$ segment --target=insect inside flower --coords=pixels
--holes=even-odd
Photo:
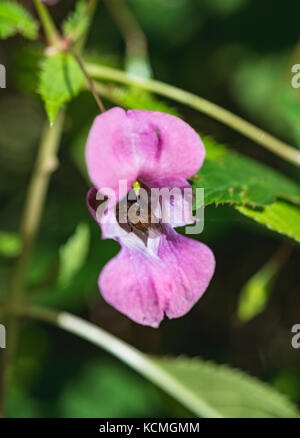
[[[187,313],[203,294],[207,287],[214,272],[215,262],[212,251],[204,244],[176,233],[173,227],[185,225],[192,222],[183,214],[187,203],[191,211],[193,202],[192,196],[184,197],[186,190],[192,191],[187,179],[197,172],[204,159],[204,147],[198,134],[188,125],[177,117],[157,112],[133,110],[127,112],[119,108],[113,108],[96,118],[89,135],[86,151],[87,165],[90,177],[95,186],[88,192],[87,201],[90,212],[102,228],[102,238],[113,238],[120,244],[121,250],[103,269],[99,278],[99,288],[105,300],[136,322],[157,328],[165,314],[170,318],[179,317]],[[120,180],[125,180],[128,187],[123,195],[119,188]],[[164,204],[160,197],[155,195],[156,191],[167,194]],[[177,196],[170,195],[175,189]]]

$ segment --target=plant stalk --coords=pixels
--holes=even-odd
[[[80,57],[74,50],[70,49],[69,49],[71,54],[72,54],[78,64],[86,79],[89,86],[89,88],[99,108],[101,113],[105,112],[106,110],[102,101],[97,92],[95,88],[94,82],[91,78],[86,70],[84,65]]]
[[[128,73],[133,72],[137,70],[142,71],[144,77],[152,77],[152,71],[148,55],[147,39],[141,27],[135,17],[132,13],[125,0],[104,0],[106,7],[110,13],[123,38],[126,46],[125,69]]]
[[[116,69],[87,62],[85,65],[86,69],[90,76],[96,79],[104,79],[129,85],[133,85],[163,96],[189,106],[217,120],[230,127],[254,141],[280,157],[293,164],[300,167],[300,151],[294,148],[288,144],[279,140],[266,132],[227,110],[203,98],[186,91],[159,81],[150,79],[146,79],[139,76],[135,76]]]
[[[33,0],[34,2],[35,7],[40,19],[47,39],[49,45],[53,46],[58,44],[60,40],[60,36],[50,15],[46,6],[39,0]]]
[[[60,110],[52,128],[47,121],[41,141],[35,166],[26,197],[25,204],[21,220],[21,235],[22,249],[12,273],[11,283],[8,290],[6,304],[8,312],[21,304],[23,300],[23,295],[26,279],[26,274],[30,259],[34,242],[36,238],[45,202],[48,187],[51,174],[57,168],[57,153],[63,128],[64,118],[64,111]],[[4,351],[0,377],[2,392],[1,396],[4,397],[11,379],[12,369],[12,362],[15,354],[18,334],[18,319],[13,313],[9,314],[6,322],[7,334],[7,347]]]
[[[97,326],[81,318],[66,312],[59,312],[48,309],[36,307],[29,307],[31,308],[14,309],[14,312],[20,316],[25,316],[44,321],[54,325],[68,332],[78,336],[97,346],[102,348],[125,363],[141,375],[170,395],[181,402],[185,407],[198,416],[216,418],[220,418],[221,414],[207,403],[201,400],[197,397],[178,380],[163,370],[154,360],[135,348],[114,336]]]

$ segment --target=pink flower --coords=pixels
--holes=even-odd
[[[123,198],[118,188],[120,180],[126,180],[131,194],[133,185],[137,180],[149,193],[151,188],[179,188],[182,194],[190,186],[186,179],[195,174],[203,163],[205,152],[204,147],[197,133],[187,124],[177,117],[158,112],[135,110],[125,111],[120,108],[113,108],[96,118],[90,132],[86,149],[86,158],[89,175],[95,187],[88,192],[87,201],[90,212],[101,225],[103,238],[112,238],[119,242],[122,250],[104,266],[99,278],[99,288],[105,300],[137,323],[157,327],[164,317],[175,318],[185,315],[204,293],[214,272],[215,262],[213,252],[204,244],[176,233],[173,228],[191,221],[183,220],[176,223],[170,218],[169,223],[162,223],[162,212],[159,202],[154,215],[160,223],[139,230],[115,220],[115,204]],[[105,212],[100,218],[96,213],[98,205],[96,198],[97,190],[106,194],[105,187],[116,191],[116,200],[109,199]],[[186,200],[181,203],[170,200],[171,211],[181,213]]]

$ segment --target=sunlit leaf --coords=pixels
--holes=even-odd
[[[89,23],[89,18],[87,14],[87,9],[85,0],[79,0],[76,4],[75,10],[71,13],[63,24],[63,30],[64,36],[74,41],[81,37],[86,31],[88,27]]]
[[[53,123],[59,108],[78,94],[86,80],[77,62],[72,55],[68,54],[59,53],[45,59],[42,64],[41,74],[40,72],[39,92],[43,99],[50,123]]]
[[[21,44],[16,44],[13,51],[11,61],[11,65],[10,78],[20,91],[34,93],[36,92],[36,85],[38,80],[39,74],[39,66],[43,58],[43,54],[44,48],[42,45],[36,43],[34,44],[29,43],[25,44],[23,40]]]
[[[242,372],[224,365],[218,365],[198,359],[192,359],[183,357],[173,358],[148,356],[100,328],[66,312],[62,312],[57,317],[58,326],[85,339],[109,352],[124,362],[161,389],[171,396],[194,414],[200,417],[229,417],[254,418],[259,417],[264,418],[299,417],[300,413],[292,403],[269,386]]]
[[[238,211],[265,226],[271,230],[287,236],[299,242],[300,242],[300,208],[286,202],[279,200],[262,208],[252,208],[248,206],[238,206],[236,207]]]
[[[188,401],[189,407],[197,416],[202,416],[244,418],[258,418],[262,417],[273,418],[299,417],[299,413],[294,405],[284,396],[273,390],[270,386],[255,379],[238,370],[204,361],[197,358],[193,359],[181,357],[176,359],[170,358],[158,358],[154,361],[182,387],[182,393],[179,392],[175,398],[180,401]]]
[[[248,321],[265,309],[272,291],[272,287],[279,272],[282,266],[285,262],[290,252],[290,246],[282,245],[272,258],[257,271],[247,282],[242,289],[239,298],[237,313],[240,320],[244,321]]]
[[[84,223],[80,223],[77,227],[75,232],[68,240],[64,246],[60,248],[59,252],[60,260],[59,276],[58,281],[61,286],[67,286],[73,278],[74,275],[81,269],[85,262],[87,257],[89,248],[90,240],[90,233],[88,225]]]
[[[172,106],[157,98],[150,93],[146,91],[137,88],[131,87],[112,87],[110,91],[111,93],[111,97],[119,104],[127,108],[131,108],[136,109],[152,111],[158,111],[175,115],[179,115],[178,111]]]
[[[271,229],[298,241],[300,240],[300,207],[290,204],[284,200],[300,204],[300,187],[297,183],[280,173],[250,158],[230,150],[224,146],[217,143],[210,138],[202,137],[206,150],[206,158],[203,166],[192,179],[193,188],[204,188],[204,205],[229,203],[235,207],[238,211]]]
[[[298,401],[300,397],[300,382],[299,375],[296,369],[295,370],[287,369],[282,369],[277,371],[277,372],[272,378],[272,385],[279,391],[289,396],[293,400]]]
[[[22,5],[16,2],[12,1],[0,1],[0,38],[4,39],[14,35],[18,33],[29,39],[36,39],[38,35],[38,24],[28,12]]]
[[[5,232],[0,232],[0,255],[1,255],[9,257],[17,255],[20,251],[21,247],[21,242],[20,237],[19,235],[15,233]]]
[[[270,204],[280,197],[291,201],[300,204],[300,186],[285,176],[274,170],[250,158],[233,151],[217,143],[210,138],[204,137],[203,139],[206,150],[206,158],[203,166],[193,179],[193,188],[203,187],[205,191],[205,206],[214,203],[227,203],[256,206],[262,206]]]

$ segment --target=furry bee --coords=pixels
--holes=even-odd
[[[148,205],[141,197],[137,196],[136,199],[132,200],[127,199],[122,201],[116,205],[116,218],[121,228],[128,232],[134,232],[147,246],[148,238],[155,238],[162,234],[162,225],[154,214],[150,210]],[[109,199],[106,197],[102,200],[98,200],[94,196],[90,201],[90,205],[96,212],[99,206]]]
[[[148,238],[154,238],[158,236],[162,233],[162,225],[153,213],[149,210],[148,206],[140,197],[135,200],[126,200],[126,203],[118,204],[116,208],[116,215],[120,226],[128,232],[133,232],[146,243],[147,243]]]

